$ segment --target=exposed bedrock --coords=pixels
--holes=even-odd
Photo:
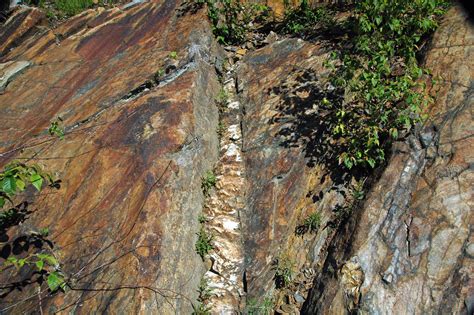
[[[36,197],[26,193],[36,210],[17,232],[49,226],[56,253],[73,289],[53,296],[32,286],[10,292],[0,299],[0,313],[43,313],[190,314],[197,304],[199,284],[204,276],[214,295],[209,300],[212,314],[244,313],[246,306],[272,298],[276,312],[284,314],[341,314],[355,312],[377,314],[472,313],[474,309],[473,164],[473,107],[474,31],[458,8],[452,8],[447,14],[426,50],[425,63],[439,83],[429,87],[437,99],[426,111],[429,119],[413,135],[394,144],[387,164],[371,174],[350,174],[337,163],[337,151],[328,140],[327,110],[318,106],[321,100],[340,97],[327,81],[328,70],[323,65],[331,51],[331,38],[308,42],[294,38],[280,38],[274,33],[263,48],[246,52],[232,67],[224,64],[225,54],[215,42],[204,10],[195,11],[188,1],[169,0],[138,3],[106,10],[101,8],[86,11],[50,29],[41,11],[18,6],[0,29],[0,167],[14,159],[31,159],[56,172],[62,180],[62,189]],[[201,224],[214,235],[211,254],[203,261],[194,249]],[[55,118],[62,117],[66,133],[64,141],[47,135],[47,128]],[[203,174],[214,169],[218,182],[206,197],[201,187]],[[318,214],[319,227],[309,231],[302,223],[312,214]],[[29,271],[3,276],[0,282],[20,281]],[[282,267],[291,270],[291,283],[282,286]],[[366,198],[355,198],[354,191],[362,187]],[[227,99],[217,106],[225,90]],[[202,213],[206,218],[204,223],[197,220]]]
[[[10,45],[0,59],[8,77],[0,97],[0,127],[1,165],[12,159],[33,158],[62,179],[62,188],[56,193],[43,196],[34,203],[38,210],[21,228],[49,226],[64,272],[73,279],[72,288],[67,294],[47,298],[44,291],[42,305],[44,312],[103,313],[120,314],[143,313],[174,314],[176,310],[188,315],[197,297],[197,288],[205,269],[194,249],[196,233],[199,229],[197,218],[202,209],[201,176],[217,162],[218,143],[216,131],[218,112],[214,102],[219,86],[213,62],[218,55],[204,11],[194,14],[182,13],[179,1],[155,1],[125,8],[89,10],[69,20],[53,30],[45,29],[31,34],[16,45]],[[38,296],[18,304],[26,292],[13,291],[1,300],[1,308],[6,312],[20,313],[38,310]],[[45,132],[51,121],[60,116],[66,127],[65,140],[50,138]],[[18,8],[21,16],[30,9]],[[157,72],[161,77],[155,81]]]

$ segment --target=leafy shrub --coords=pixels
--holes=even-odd
[[[61,13],[67,16],[72,16],[77,14],[93,6],[94,3],[93,0],[55,0],[54,5],[57,10]]]
[[[64,140],[64,129],[62,126],[62,120],[59,116],[55,121],[53,121],[48,129],[48,133],[52,136],[56,136],[62,140],[63,138]]]
[[[358,200],[362,200],[365,198],[365,194],[364,189],[365,180],[359,180],[361,181],[357,181],[351,188],[351,195],[354,201]]]
[[[314,233],[319,229],[321,222],[321,217],[319,213],[316,212],[311,214],[305,219],[303,223],[296,228],[296,234],[301,235],[307,233],[307,232]]]
[[[211,314],[210,309],[210,308],[207,304],[208,300],[212,295],[212,290],[209,288],[207,280],[203,277],[200,282],[200,284],[198,288],[198,297],[197,301],[198,301],[197,305],[191,305],[193,306],[193,310],[192,314],[195,315],[207,315]]]
[[[285,288],[292,282],[294,275],[294,263],[287,257],[283,256],[275,260],[274,265],[275,274],[274,277],[275,284],[277,289]]]
[[[5,205],[6,201],[10,201],[13,205],[12,199],[15,195],[25,190],[29,185],[34,186],[38,192],[42,189],[43,183],[47,182],[52,187],[56,187],[59,183],[59,181],[54,180],[51,174],[44,172],[40,166],[36,164],[30,165],[18,162],[13,162],[5,166],[4,170],[0,174],[0,209]]]
[[[43,171],[40,166],[35,164],[31,165],[18,162],[11,162],[5,166],[3,171],[0,173],[0,235],[5,235],[9,229],[22,223],[32,211],[28,211],[28,203],[24,201],[14,207],[14,198],[20,193],[24,191],[31,186],[35,188],[38,192],[41,191],[44,183],[48,183],[50,187],[59,188],[60,181],[53,179],[52,175]],[[49,229],[40,229],[39,233],[32,232],[27,235],[21,236],[12,241],[14,243],[20,239],[28,245],[24,248],[30,247],[30,244],[34,244],[38,252],[28,252],[24,253],[20,252],[9,253],[3,264],[5,267],[14,266],[19,273],[22,268],[26,266],[36,270],[39,276],[36,282],[41,283],[44,278],[51,292],[55,292],[60,289],[65,290],[66,286],[65,276],[60,269],[59,264],[51,250],[53,246],[51,241],[46,238],[49,232]],[[10,208],[6,210],[1,210],[7,203],[11,204]],[[2,250],[11,247],[6,241]],[[43,248],[46,244],[49,248]]]
[[[257,299],[250,299],[247,303],[246,310],[245,314],[252,315],[268,315],[272,314],[273,302],[271,298],[265,297],[263,301],[259,303]]]
[[[305,32],[309,29],[313,29],[319,25],[326,27],[334,23],[334,14],[325,7],[321,7],[313,8],[308,4],[308,0],[303,0],[299,6],[295,8],[289,8],[285,13],[282,31],[288,34],[300,34]]]
[[[212,234],[208,233],[204,227],[205,226],[201,226],[199,231],[197,234],[198,238],[195,245],[195,249],[197,254],[204,260],[205,256],[214,248],[212,244],[213,237]]]
[[[207,196],[212,188],[216,186],[217,180],[217,179],[213,172],[209,170],[209,171],[206,172],[202,178],[201,187],[204,194],[205,195]]]
[[[269,10],[266,6],[255,4],[246,4],[238,0],[195,0],[200,4],[207,4],[208,12],[208,16],[212,24],[213,32],[220,44],[240,44],[245,41],[247,32],[250,28],[250,23],[258,17],[263,15]]]
[[[340,104],[330,104],[336,112],[337,119],[331,128],[338,145],[344,149],[339,158],[339,162],[344,164],[349,169],[357,165],[367,165],[373,167],[385,160],[385,152],[391,139],[399,138],[400,131],[408,131],[418,122],[422,120],[421,110],[431,99],[426,92],[425,86],[418,82],[424,71],[418,64],[416,56],[423,39],[437,27],[437,17],[442,14],[447,4],[445,0],[364,0],[357,2],[354,14],[349,25],[355,32],[349,45],[350,49],[341,50],[339,54],[333,54],[332,58],[339,61],[331,65],[337,70],[332,78],[333,86],[346,88],[346,101]]]
[[[0,232],[2,257],[5,258],[3,271],[9,270],[9,266],[15,267],[18,275],[23,275],[22,268],[27,267],[31,270],[35,270],[32,276],[28,279],[24,279],[20,282],[5,285],[2,289],[7,290],[20,289],[24,286],[35,283],[41,284],[45,281],[51,293],[66,289],[67,283],[65,277],[53,252],[53,242],[47,239],[49,232],[48,228],[39,229],[39,232],[30,232],[10,240],[7,234],[10,229],[23,223],[33,211],[28,210],[29,204],[26,200],[15,205],[14,203],[21,193],[32,186],[39,193],[46,183],[50,188],[60,189],[60,180],[55,179],[50,173],[46,172],[38,165],[13,161],[6,165],[0,173]],[[49,134],[60,138],[64,138],[64,132],[60,124],[62,119],[52,122],[48,130]],[[11,250],[12,246],[20,241],[24,244],[21,249]],[[11,205],[8,209],[2,210],[7,204]]]

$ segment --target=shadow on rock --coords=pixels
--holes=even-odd
[[[313,167],[318,164],[323,165],[335,186],[344,185],[350,182],[353,177],[357,180],[365,175],[365,171],[353,168],[350,172],[343,166],[339,164],[339,155],[347,150],[345,146],[338,143],[331,130],[337,121],[336,112],[342,105],[344,95],[342,89],[336,88],[329,83],[323,83],[312,70],[304,69],[294,69],[291,74],[278,86],[272,88],[267,92],[271,95],[278,95],[281,101],[277,106],[278,113],[270,119],[269,124],[281,124],[281,128],[278,134],[281,138],[281,145],[288,148],[293,147],[303,147],[308,167]]]

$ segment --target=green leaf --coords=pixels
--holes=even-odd
[[[19,259],[18,262],[18,264],[20,268],[24,266],[26,262],[26,259]]]
[[[54,256],[50,255],[45,255],[43,259],[50,265],[53,266],[57,266],[58,264],[58,262]]]
[[[371,158],[369,159],[367,159],[367,163],[373,168],[375,167],[375,160]]]
[[[353,163],[351,159],[350,160],[350,156],[349,158],[348,156],[344,158],[344,165],[349,169],[351,169],[353,167]]]
[[[18,259],[17,258],[13,256],[9,256],[6,261],[6,263],[12,264],[16,264],[18,261]]]
[[[55,272],[50,273],[47,278],[47,282],[49,289],[53,292],[57,291],[60,286],[64,283],[64,279],[63,278],[58,272],[54,271]]]
[[[35,263],[38,270],[38,271],[42,271],[42,270],[44,266],[44,261],[42,260],[40,260]]]
[[[16,185],[19,190],[22,191],[25,189],[25,185],[24,181],[23,181],[20,179],[16,179]]]
[[[15,268],[19,269],[18,260],[17,258],[13,256],[9,256],[5,262],[4,261],[4,265],[14,265],[15,267]]]
[[[49,228],[45,227],[47,228],[43,228],[39,230],[39,234],[43,236],[44,237],[48,236],[49,234]]]
[[[43,183],[43,178],[38,174],[32,174],[30,178],[31,184],[39,191],[40,191]]]
[[[2,208],[4,206],[5,202],[5,198],[4,197],[0,197],[0,208]]]
[[[398,132],[397,128],[391,128],[390,130],[390,134],[393,139],[397,139],[398,137]]]
[[[1,187],[4,192],[9,195],[13,195],[16,191],[16,182],[14,177],[10,176],[8,176],[3,179]]]
[[[177,58],[177,52],[175,51],[171,51],[173,52],[170,52],[169,56],[170,58],[175,59]]]

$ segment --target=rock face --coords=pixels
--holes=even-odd
[[[202,208],[201,176],[217,161],[217,107],[213,104],[219,88],[213,62],[218,54],[204,11],[189,15],[179,1],[157,1],[110,10],[89,10],[51,30],[43,29],[20,41],[2,41],[1,70],[3,91],[0,96],[0,165],[12,159],[34,158],[47,169],[57,171],[63,183],[57,194],[45,195],[34,203],[39,210],[21,227],[25,231],[33,227],[49,226],[63,269],[72,280],[72,291],[49,298],[44,286],[40,295],[26,301],[18,304],[21,295],[15,290],[1,300],[1,312],[28,313],[38,309],[39,299],[44,312],[105,313],[121,314],[142,313],[174,314],[176,309],[188,314],[197,296],[197,290],[204,267],[194,249],[199,215]],[[48,136],[45,131],[52,120],[59,116],[64,120],[66,135],[63,141]],[[20,18],[10,23],[24,23],[34,11],[18,12]],[[8,34],[8,21],[2,34]]]
[[[357,310],[370,313],[423,313],[471,310],[473,290],[471,244],[473,193],[472,152],[473,30],[460,10],[454,8],[447,15],[435,37],[426,59],[426,66],[443,79],[431,89],[437,100],[428,111],[430,119],[419,133],[406,141],[394,145],[392,157],[379,180],[374,176],[368,180],[371,188],[363,205],[351,200],[350,193],[357,185],[356,178],[349,178],[324,157],[332,150],[321,141],[325,135],[324,112],[315,105],[317,100],[331,95],[323,94],[325,71],[322,63],[327,58],[324,40],[313,45],[297,40],[283,40],[251,53],[244,58],[238,75],[245,115],[242,123],[245,167],[248,180],[247,206],[241,216],[244,233],[245,267],[248,298],[260,299],[273,290],[281,265],[291,266],[293,284],[277,292],[276,309],[284,313],[295,313],[298,309],[307,314],[338,314]],[[311,213],[318,213],[322,221],[316,234],[295,235],[302,221]],[[353,208],[351,217],[337,225],[340,211]],[[302,308],[300,296],[305,296],[314,279],[309,297]]]
[[[326,111],[318,106],[321,99],[340,97],[328,89],[327,72],[323,64],[330,52],[330,42],[323,40],[310,43],[297,39],[279,39],[275,33],[263,48],[238,54],[238,63],[222,66],[223,52],[215,45],[205,10],[194,10],[189,1],[170,0],[131,4],[121,8],[88,10],[51,30],[43,26],[44,16],[38,9],[18,8],[0,30],[0,167],[14,159],[33,159],[53,171],[63,180],[61,190],[35,198],[27,194],[38,210],[21,227],[19,232],[49,226],[58,257],[73,289],[55,296],[28,286],[26,293],[12,290],[0,302],[0,312],[31,313],[41,310],[47,313],[190,314],[198,298],[197,290],[203,275],[213,293],[208,299],[212,314],[259,313],[271,299],[276,311],[283,314],[405,313],[473,313],[474,275],[473,198],[473,56],[474,32],[459,9],[451,9],[436,34],[425,58],[426,67],[442,77],[431,89],[437,100],[427,111],[429,118],[424,127],[404,142],[395,143],[387,167],[365,180],[366,174],[348,174],[337,163],[327,136]],[[214,235],[212,252],[203,262],[195,252],[200,213],[207,217],[203,225]],[[49,123],[59,116],[67,127],[64,141],[46,134]],[[205,197],[201,187],[202,175],[213,168],[218,180],[215,188]],[[313,230],[302,224],[311,214],[319,221]],[[362,187],[367,189],[363,202],[353,192]],[[28,273],[1,281],[16,281]]]
[[[325,132],[323,124],[318,121],[318,116],[322,114],[315,105],[322,94],[325,71],[323,65],[328,56],[321,44],[310,44],[294,38],[277,42],[246,56],[238,73],[239,81],[238,87],[242,89],[241,99],[245,112],[243,119],[244,156],[248,185],[246,192],[247,206],[241,216],[246,254],[246,280],[250,298],[259,298],[271,292],[274,285],[275,270],[282,265],[289,265],[292,273],[296,276],[298,270],[312,271],[315,263],[324,252],[326,240],[331,238],[333,232],[323,228],[333,217],[332,209],[344,200],[335,180],[341,179],[320,160],[322,148],[316,139]],[[303,235],[295,235],[296,228],[305,218],[316,212],[322,220],[318,239],[314,233]],[[306,248],[314,248],[310,252]]]
[[[440,76],[440,82],[431,89],[437,100],[429,109],[429,119],[417,137],[411,137],[407,142],[395,144],[391,160],[382,176],[372,189],[362,209],[355,236],[348,245],[353,249],[344,258],[347,262],[339,273],[331,278],[322,276],[316,279],[314,288],[303,310],[306,313],[343,313],[357,308],[362,313],[385,314],[391,313],[402,314],[439,313],[472,314],[474,305],[474,261],[471,251],[473,240],[472,229],[474,218],[472,210],[474,205],[473,139],[474,131],[472,121],[474,80],[474,33],[465,16],[458,10],[451,10],[434,37],[431,47],[426,57],[426,67],[432,70],[435,77]]]

